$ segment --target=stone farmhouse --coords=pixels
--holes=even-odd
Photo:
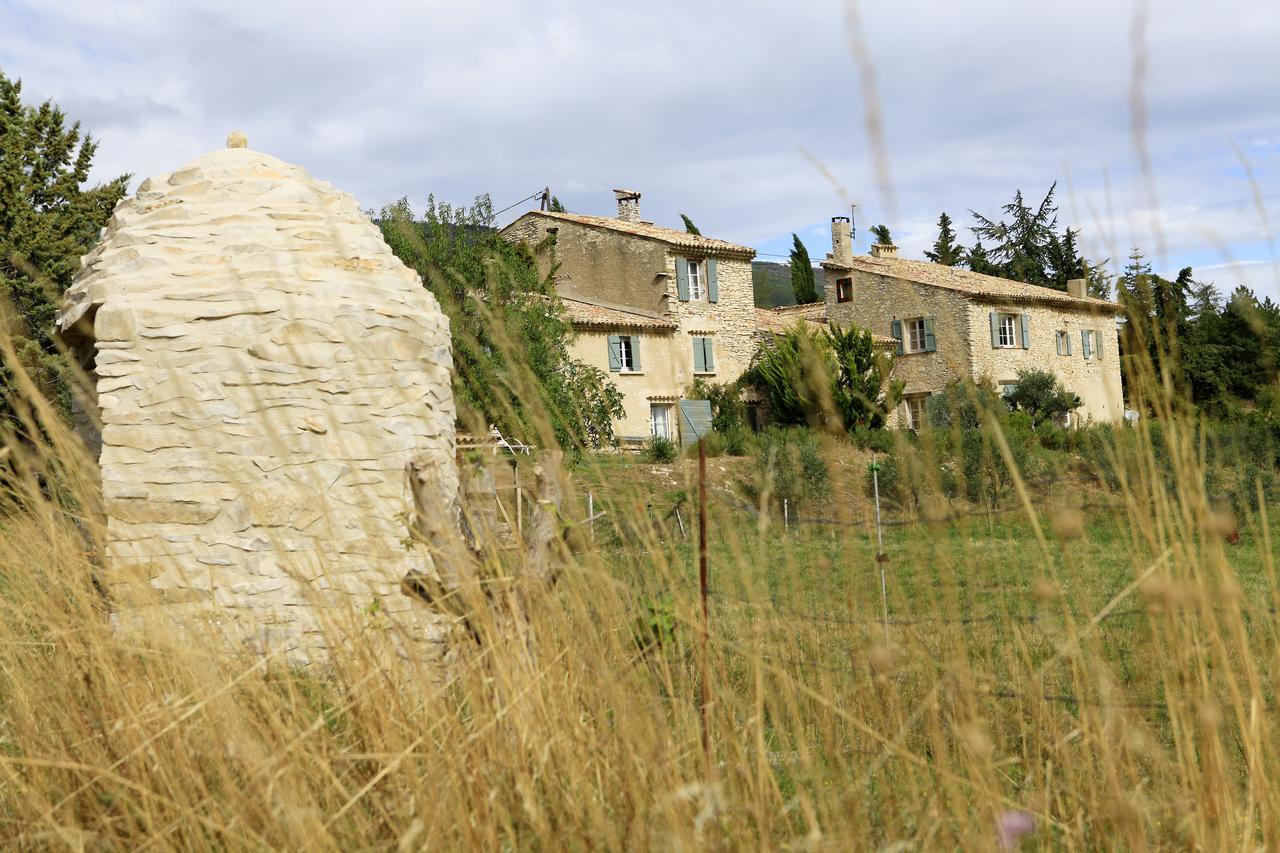
[[[937,264],[898,258],[896,246],[873,246],[871,256],[853,256],[849,218],[837,217],[832,220],[832,250],[823,263],[827,317],[832,324],[855,325],[896,339],[895,378],[905,383],[903,401],[889,419],[889,424],[914,429],[924,421],[926,399],[957,379],[991,379],[1004,393],[1011,389],[1020,369],[1048,369],[1058,376],[1064,386],[1079,395],[1083,404],[1072,416],[1075,422],[1117,422],[1124,417],[1116,320],[1122,309],[1117,304],[1087,296],[1084,279],[1070,281],[1068,293]]]
[[[709,403],[684,399],[687,387],[698,378],[720,384],[736,380],[750,364],[758,342],[751,269],[755,249],[654,224],[640,219],[640,192],[616,189],[617,217],[608,217],[544,211],[527,211],[501,232],[506,239],[536,245],[550,238],[551,250],[538,258],[544,275],[554,267],[556,288],[579,335],[570,348],[573,356],[608,373],[624,396],[625,415],[613,425],[623,444],[636,444],[656,435],[691,444],[709,425]]]

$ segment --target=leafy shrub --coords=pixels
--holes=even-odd
[[[668,463],[677,459],[678,451],[676,445],[671,439],[659,436],[652,436],[646,444],[646,455],[649,460],[656,463]]]
[[[962,429],[982,429],[991,417],[1002,421],[1007,414],[1008,408],[989,380],[977,382],[958,380],[951,383],[940,393],[930,396],[926,402],[926,420],[933,429],[957,428]]]
[[[711,431],[704,436],[701,440],[706,457],[718,457],[726,454],[728,441],[725,435],[719,432]],[[685,455],[695,458],[699,455],[698,443],[692,443],[685,450]]]
[[[719,433],[724,439],[724,445],[725,453],[731,456],[748,456],[755,450],[756,445],[751,431],[742,423],[738,423]]]
[[[873,451],[879,453],[891,453],[895,446],[895,437],[892,431],[882,428],[876,428],[860,425],[854,427],[850,434],[855,445],[861,449]]]
[[[1052,426],[1067,414],[1080,407],[1082,402],[1079,396],[1063,387],[1054,373],[1046,370],[1019,370],[1017,380],[1005,398],[1007,403],[1013,410],[1026,413],[1029,417],[1033,428],[1038,429],[1045,424]]]
[[[849,429],[857,425],[882,426],[888,411],[896,404],[902,383],[889,381],[889,361],[874,349],[870,333],[853,328],[846,330],[838,326],[817,330],[798,322],[792,329],[762,345],[741,381],[758,390],[765,400],[775,421],[783,425],[808,425],[833,431]]]
[[[760,433],[757,442],[758,448],[755,465],[750,479],[741,484],[751,497],[758,502],[767,491],[773,504],[780,507],[785,498],[794,509],[803,503],[824,499],[832,494],[830,473],[822,457],[816,436],[809,429],[772,426]]]

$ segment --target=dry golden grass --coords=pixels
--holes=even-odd
[[[563,553],[561,581],[532,600],[528,633],[504,633],[504,614],[478,610],[479,642],[459,631],[456,663],[443,673],[387,660],[385,631],[375,623],[335,650],[329,666],[295,670],[278,658],[237,658],[196,637],[118,632],[73,516],[84,505],[69,437],[54,431],[50,448],[11,447],[16,466],[0,546],[0,831],[6,845],[29,848],[651,848],[992,849],[1002,824],[1035,824],[1022,843],[1030,847],[1252,849],[1279,845],[1274,684],[1276,580],[1267,514],[1228,518],[1209,498],[1189,424],[1167,416],[1172,471],[1157,463],[1142,427],[1115,448],[1121,486],[1106,496],[1113,510],[1053,509],[1019,486],[1020,511],[892,527],[887,542],[891,617],[886,644],[872,531],[853,508],[839,525],[813,525],[789,535],[712,491],[712,607],[707,652],[710,754],[701,749],[700,614],[691,545],[645,504],[655,499],[643,477],[612,488],[594,547]],[[639,651],[637,622],[652,613],[672,619],[662,645]],[[608,468],[631,463],[585,460],[575,480],[626,483]],[[845,465],[837,493],[859,493],[862,468]],[[562,510],[570,522],[585,516],[580,494]],[[519,577],[517,556],[502,569]]]

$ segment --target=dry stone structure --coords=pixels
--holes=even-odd
[[[439,505],[420,508],[444,521],[456,516],[457,481],[448,322],[416,274],[399,262],[353,198],[295,166],[247,148],[241,135],[233,133],[226,148],[144,182],[134,197],[122,200],[68,293],[57,326],[91,379],[95,393],[80,401],[78,425],[99,462],[107,544],[104,579],[125,621],[155,615],[185,624],[212,625],[225,635],[258,650],[285,648],[298,659],[323,658],[325,643],[349,630],[386,629],[408,655],[437,654],[445,634],[440,617],[400,592],[402,577],[430,566],[428,554],[405,545],[413,509],[408,467],[439,487]]]

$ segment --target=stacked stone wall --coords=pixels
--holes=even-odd
[[[282,647],[302,660],[320,656],[334,631],[361,630],[377,616],[410,652],[438,655],[443,635],[440,619],[399,591],[406,572],[431,566],[427,554],[406,547],[411,501],[406,466],[428,466],[441,484],[440,513],[451,513],[457,489],[448,322],[416,275],[397,260],[353,199],[291,165],[246,149],[229,149],[199,159],[182,170],[148,180],[116,209],[101,243],[85,260],[59,322],[64,336],[95,363],[96,397],[80,402],[102,422],[100,462],[107,543],[106,583],[126,621],[146,615],[204,618],[219,631],[260,651]]]

